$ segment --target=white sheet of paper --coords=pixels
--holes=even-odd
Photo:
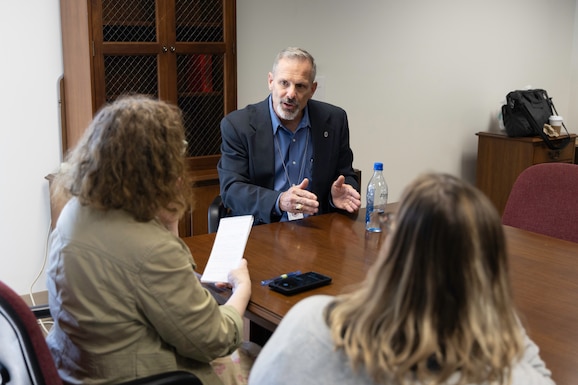
[[[243,257],[245,248],[253,223],[254,219],[252,215],[247,215],[243,216],[238,216],[221,218],[210,256],[200,281],[205,283],[224,282],[228,282],[228,274],[232,269],[236,268]]]

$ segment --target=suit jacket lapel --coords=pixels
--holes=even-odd
[[[251,138],[255,151],[250,155],[254,158],[249,161],[253,164],[255,172],[255,176],[257,184],[265,186],[269,188],[274,188],[274,182],[275,150],[272,131],[272,122],[270,117],[268,104],[269,98],[263,101],[254,105],[255,108],[251,111],[250,118],[250,124],[254,130],[254,136]]]
[[[322,109],[317,108],[316,104],[309,102],[309,115],[311,126],[312,139],[314,155],[312,174],[312,177],[314,185],[326,183],[326,180],[331,177],[328,173],[326,165],[331,164],[331,154],[330,149],[332,148],[331,143],[333,140],[334,133],[332,129],[328,124],[329,115]],[[313,185],[313,190],[318,190]]]

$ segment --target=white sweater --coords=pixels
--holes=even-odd
[[[323,318],[324,309],[334,297],[318,295],[303,299],[289,311],[260,353],[252,369],[249,380],[249,385],[322,385],[327,384],[352,385],[375,384],[363,370],[355,373],[343,351],[335,351],[329,329]],[[553,385],[551,374],[540,357],[538,348],[525,333],[525,351],[522,360],[514,367],[512,385]],[[450,383],[457,379],[457,375],[450,378]]]

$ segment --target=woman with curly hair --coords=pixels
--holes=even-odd
[[[60,375],[66,383],[102,384],[119,382],[174,370],[192,371],[206,384],[222,383],[210,364],[217,358],[230,355],[241,345],[243,326],[242,317],[251,295],[250,280],[245,260],[228,276],[234,292],[225,305],[219,306],[209,292],[202,287],[194,271],[195,264],[188,247],[178,238],[178,219],[189,206],[190,191],[186,168],[184,130],[180,109],[167,103],[139,95],[121,98],[99,111],[81,140],[69,155],[66,164],[54,180],[53,190],[58,200],[66,202],[50,238],[47,287],[54,324],[47,339]]]
[[[295,305],[282,321],[259,355],[250,376],[249,383],[257,385],[302,384],[517,384],[553,384],[550,374],[538,354],[538,349],[525,333],[515,313],[508,273],[505,238],[498,213],[482,193],[464,181],[446,174],[430,173],[419,177],[405,189],[389,235],[365,281],[352,292],[335,297],[325,296],[312,296]]]

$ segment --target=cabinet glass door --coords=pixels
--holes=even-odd
[[[177,54],[177,82],[178,104],[183,113],[185,123],[186,139],[188,143],[188,156],[203,156],[220,154],[220,146],[221,140],[219,124],[224,114],[223,63],[223,54]]]
[[[162,97],[159,93],[159,62],[163,51],[157,24],[158,6],[154,0],[104,0],[92,2],[97,4],[94,10],[97,16],[100,11],[101,28],[94,31],[95,50],[103,54],[95,56],[95,72],[100,71],[101,75],[94,78],[101,79],[101,84],[95,84],[97,98],[105,96],[104,100],[97,99],[97,105],[111,102],[121,95],[126,94],[144,94],[156,98]]]
[[[175,0],[176,34],[176,42],[224,42],[223,0]]]
[[[157,42],[156,15],[156,7],[154,1],[130,0],[102,0],[102,16],[103,42]]]
[[[221,141],[219,123],[224,115],[236,107],[236,81],[234,52],[234,2],[217,0],[91,0],[95,24],[93,34],[95,103],[98,108],[124,94],[145,94],[177,104],[183,112],[188,145],[187,152],[188,157],[210,156],[219,157]]]
[[[219,123],[225,112],[224,99],[224,67],[223,62],[226,49],[224,42],[223,0],[175,0],[175,28],[177,103],[183,112],[188,146],[187,152],[190,157],[200,156],[219,155],[221,141]]]

